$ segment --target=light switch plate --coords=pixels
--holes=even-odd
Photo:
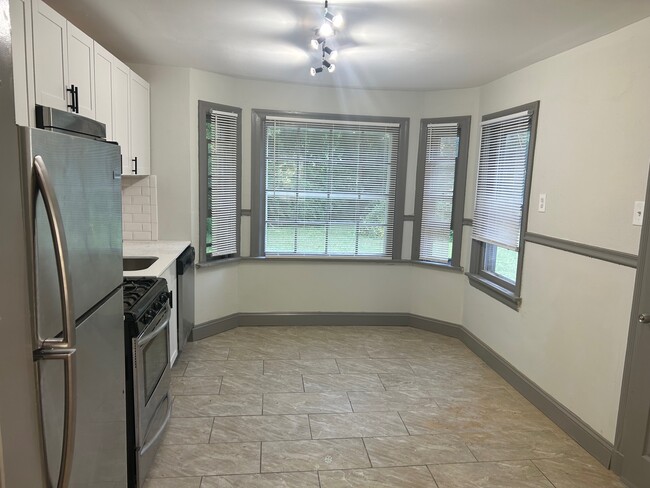
[[[644,201],[635,201],[634,206],[633,225],[638,226],[642,226],[643,222],[644,209],[645,203]]]
[[[539,194],[538,208],[538,212],[544,213],[546,210],[546,203],[547,197],[545,193],[540,193],[542,194]]]

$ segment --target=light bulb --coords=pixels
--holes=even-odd
[[[321,25],[321,26],[318,32],[321,37],[329,37],[333,35],[334,31],[330,23],[326,22]]]
[[[330,64],[330,66],[328,68],[328,72],[332,73],[334,72],[336,68],[335,64]]]

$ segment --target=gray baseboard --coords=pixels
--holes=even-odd
[[[190,341],[197,341],[226,331],[235,328],[239,325],[239,314],[233,314],[228,316],[198,325],[195,325],[188,339]]]
[[[615,470],[622,465],[622,457],[614,452],[614,446],[574,414],[517,369],[477,337],[461,325],[407,313],[315,313],[241,313],[232,315],[196,326],[192,332],[190,340],[195,341],[241,326],[294,326],[298,325],[327,326],[408,326],[459,339],[489,366],[501,376],[523,396],[563,430],[604,466]]]

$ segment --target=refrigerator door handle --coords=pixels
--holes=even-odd
[[[75,349],[40,349],[34,352],[34,358],[36,361],[41,360],[64,360],[64,366],[65,389],[64,424],[61,457],[58,480],[56,486],[58,488],[68,488],[71,478],[74,449],[74,443],[76,427],[76,368]],[[41,405],[41,416],[42,414],[43,405]]]
[[[41,156],[35,156],[33,165],[37,190],[42,194],[43,199],[53,240],[58,279],[61,296],[61,307],[63,323],[63,337],[41,339],[41,349],[72,349],[76,346],[74,311],[72,300],[72,291],[68,261],[66,240],[59,205],[50,180],[46,166]]]

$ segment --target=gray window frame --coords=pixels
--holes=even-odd
[[[198,100],[198,135],[199,157],[199,231],[200,235],[199,252],[199,264],[216,263],[240,257],[241,249],[241,180],[242,158],[242,108],[200,100]],[[206,223],[208,214],[208,152],[206,122],[206,117],[210,110],[238,113],[237,130],[237,204],[236,211],[238,216],[236,233],[237,251],[234,256],[227,256],[213,257],[207,255],[207,227]]]
[[[251,257],[263,257],[267,259],[289,260],[366,261],[388,261],[401,259],[404,221],[404,205],[409,138],[409,125],[410,119],[405,117],[393,117],[303,112],[259,109],[252,109],[251,114],[252,119],[251,134],[251,222],[250,234],[251,238],[250,251]],[[265,165],[264,122],[268,116],[298,117],[307,119],[361,122],[388,123],[399,124],[400,145],[398,149],[393,228],[393,241],[392,256],[385,258],[342,257],[312,256],[266,256],[264,248],[265,236],[265,227],[264,223],[265,207],[264,191],[265,187]]]
[[[483,116],[481,121],[485,121],[525,111],[532,111],[528,156],[526,166],[526,173],[520,233],[520,240],[516,279],[514,285],[488,272],[484,268],[485,253],[489,251],[486,243],[472,239],[470,263],[470,269],[467,275],[469,279],[470,285],[482,291],[518,312],[521,302],[521,290],[524,259],[525,243],[524,237],[527,229],[528,217],[530,206],[530,196],[537,131],[539,108],[540,102],[537,101]]]
[[[465,198],[471,122],[471,116],[459,116],[455,117],[421,119],[420,125],[419,144],[417,166],[415,204],[415,215],[413,227],[412,252],[412,261],[428,265],[448,268],[461,269],[461,253]],[[445,123],[457,123],[459,127],[459,150],[455,170],[451,228],[454,236],[451,263],[448,264],[428,261],[421,261],[419,257],[422,225],[425,168],[426,160],[427,128],[428,124],[443,124]]]

